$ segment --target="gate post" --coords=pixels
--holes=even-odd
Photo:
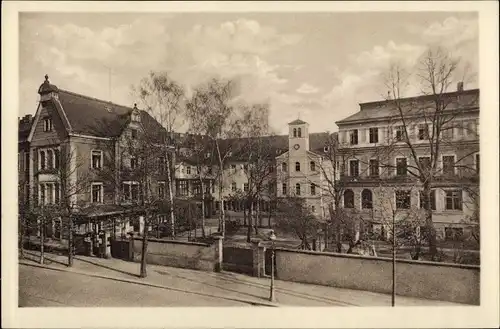
[[[217,272],[221,272],[223,268],[222,263],[223,265],[223,236],[221,235],[216,235],[218,236],[213,237],[217,239],[215,246],[215,250],[216,256],[215,254],[216,259],[215,270]]]
[[[260,244],[261,240],[255,239],[251,241],[252,243],[252,262],[253,276],[256,277],[261,277],[262,275],[262,265],[264,257],[263,256],[264,247]]]

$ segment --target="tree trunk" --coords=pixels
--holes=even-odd
[[[140,277],[142,278],[146,278],[147,276],[147,271],[146,266],[147,266],[146,262],[147,252],[147,247],[148,241],[147,236],[148,234],[147,229],[148,231],[147,212],[144,216],[143,234],[142,247],[141,262],[140,273]]]
[[[170,205],[169,210],[170,214],[172,238],[175,238],[175,223],[174,206],[173,189],[172,187],[173,181],[171,178],[171,169],[170,160],[168,154],[167,154],[165,158],[166,158],[167,173],[167,182],[169,190],[169,201]]]
[[[268,220],[268,228],[271,228],[271,220],[272,214],[274,210],[274,208],[272,204],[272,203],[271,201],[269,205]]]
[[[248,224],[247,231],[247,242],[250,243],[251,241],[251,235],[253,223],[253,207],[252,203],[250,203],[249,212]]]
[[[259,224],[261,220],[260,207],[260,203],[258,200],[256,203],[256,209],[255,224],[254,226],[255,234],[258,235],[258,224]]]
[[[68,242],[68,266],[71,267],[73,266],[73,257],[74,247],[73,228],[73,217],[71,213],[69,213],[68,218],[69,223]]]
[[[202,236],[204,239],[206,235],[205,232],[205,192],[204,183],[202,179],[200,177],[201,193],[201,208],[202,206],[201,213],[202,211],[201,218]]]
[[[247,205],[243,204],[243,214],[244,218],[243,216],[244,221],[243,226],[247,226],[247,215],[246,206]]]
[[[435,260],[437,254],[437,250],[436,233],[433,221],[431,202],[431,187],[430,183],[425,183],[423,187],[423,192],[425,201],[425,221],[427,229],[427,236],[429,247],[429,251],[431,260]]]

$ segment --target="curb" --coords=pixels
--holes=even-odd
[[[137,280],[121,278],[105,275],[71,269],[67,269],[27,262],[19,260],[19,265],[22,265],[47,269],[62,272],[70,273],[111,280],[129,283],[164,289],[180,292],[193,294],[222,299],[246,303],[256,306],[277,307],[281,306],[277,303],[268,302],[262,301],[254,301],[249,299],[241,298],[234,298],[221,295],[213,294],[208,294],[189,290],[176,288],[152,283]]]

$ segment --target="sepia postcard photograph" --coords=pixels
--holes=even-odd
[[[498,3],[493,1],[403,2],[62,2],[8,1],[2,5],[2,328],[178,328],[495,327],[499,325],[498,91]],[[17,183],[17,194],[10,188]]]

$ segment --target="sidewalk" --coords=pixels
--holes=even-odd
[[[105,259],[83,256],[75,256],[73,267],[67,268],[67,256],[46,254],[46,264],[42,267],[93,276],[168,289],[241,301],[251,304],[265,306],[391,306],[391,295],[355,290],[345,289],[275,280],[275,292],[276,300],[275,304],[268,302],[270,282],[270,278],[257,278],[229,272],[216,273],[153,265],[147,265],[147,278],[138,278],[140,264],[114,259]],[[396,302],[398,306],[452,306],[461,304],[398,296]],[[19,259],[19,263],[24,265],[39,266],[38,261],[39,253],[35,251],[26,251],[26,259]]]

